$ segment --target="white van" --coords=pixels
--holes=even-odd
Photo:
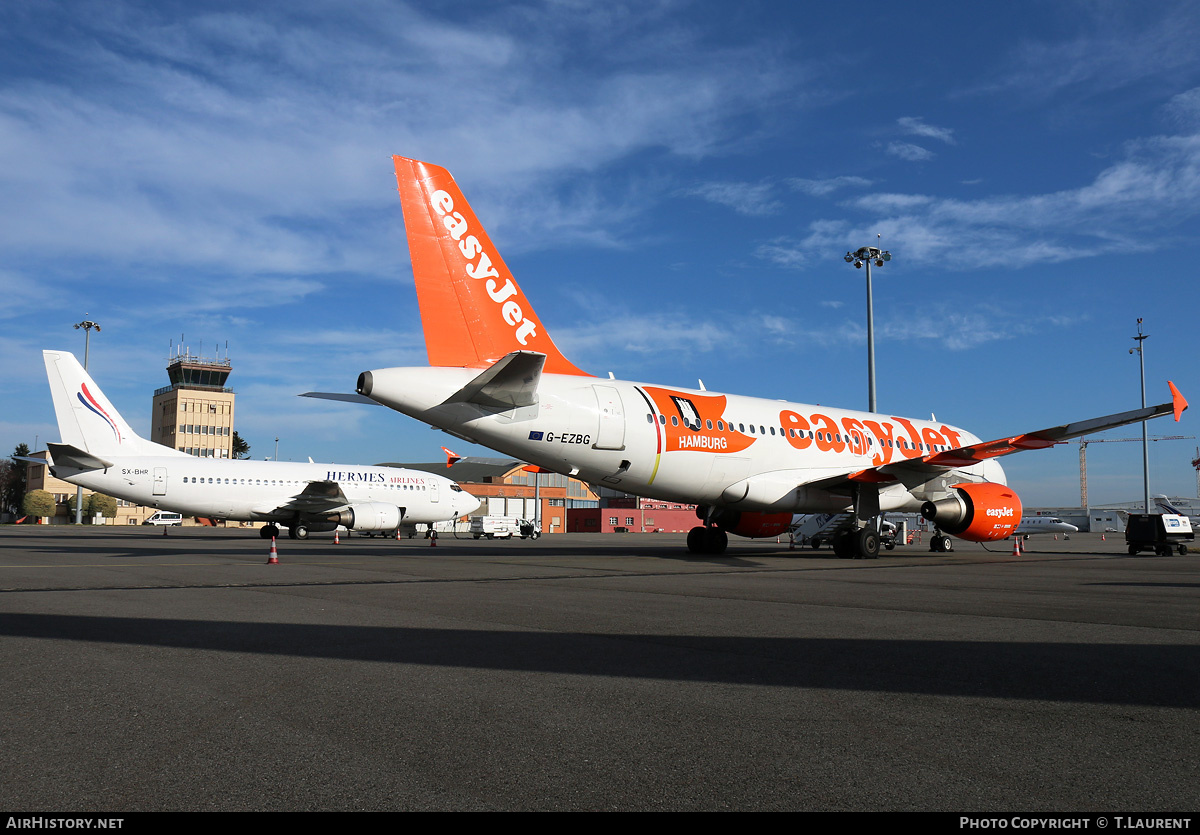
[[[183,519],[182,515],[176,512],[162,511],[158,511],[143,521],[142,525],[161,525],[178,526],[182,525]]]
[[[488,539],[503,538],[509,538],[520,533],[519,520],[514,517],[492,516],[472,517],[470,531],[474,539],[484,537]]]
[[[519,537],[523,539],[528,538],[537,539],[540,535],[540,529],[529,521],[520,519],[516,517],[486,516],[484,517],[471,517],[470,531],[475,540],[484,537],[490,539]]]

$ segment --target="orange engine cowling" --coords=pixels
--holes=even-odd
[[[740,511],[723,508],[713,514],[712,520],[723,528],[726,532],[749,538],[758,538],[778,536],[786,532],[791,524],[793,516],[791,513],[775,513]],[[697,515],[704,519],[702,511],[706,508],[698,508]]]
[[[985,482],[981,483],[964,483],[951,486],[954,492],[950,497],[936,501],[925,502],[921,509],[922,516],[933,522],[944,532],[966,540],[979,542],[999,540],[1009,537],[1020,523],[1022,516],[1022,504],[1015,491],[1004,485]]]

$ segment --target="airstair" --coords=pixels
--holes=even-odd
[[[823,545],[832,543],[835,533],[842,528],[849,528],[853,523],[853,513],[827,513],[825,514],[815,514],[799,515],[795,518],[789,531],[794,541],[800,546],[809,545],[817,549]]]

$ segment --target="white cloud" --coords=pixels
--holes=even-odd
[[[936,154],[922,147],[911,143],[895,141],[890,141],[886,147],[886,152],[891,155],[907,161],[925,161],[933,158]]]
[[[0,227],[0,251],[28,258],[48,255],[158,266],[182,263],[225,274],[388,271],[378,241],[396,224],[394,190],[387,186],[390,151],[430,159],[450,167],[484,206],[503,192],[509,206],[638,151],[660,148],[681,156],[704,157],[730,138],[729,122],[797,82],[768,52],[747,47],[710,50],[683,26],[659,30],[672,49],[632,35],[610,56],[604,51],[664,9],[622,10],[606,16],[620,31],[587,29],[574,8],[512,9],[466,21],[440,20],[410,5],[380,2],[354,7],[311,2],[298,7],[252,6],[225,14],[199,10],[167,20],[151,9],[125,4],[83,4],[72,9],[71,28],[57,27],[53,8],[32,14],[41,21],[10,36],[37,40],[55,71],[38,66],[0,87],[0,152],[9,163],[0,174],[0,200],[23,207]],[[542,218],[561,227],[596,226],[602,210],[566,202]],[[578,49],[600,54],[598,71],[576,84],[570,66]],[[765,212],[771,202],[747,194],[735,209]],[[546,224],[523,224],[527,240],[551,240]],[[566,215],[582,210],[578,224]]]
[[[874,184],[871,180],[856,176],[841,176],[817,180],[798,178],[787,179],[787,184],[795,190],[815,196],[824,196],[844,188],[864,188]]]
[[[759,248],[758,256],[782,266],[800,267],[823,260],[824,254],[882,234],[890,250],[906,262],[944,264],[969,242],[970,259],[951,258],[957,269],[1003,265],[1013,267],[1065,261],[1111,253],[1148,251],[1174,244],[1173,227],[1200,212],[1200,135],[1152,137],[1127,144],[1124,158],[1097,173],[1092,182],[1082,187],[1035,195],[1000,195],[970,200],[892,193],[863,196],[844,205],[867,217],[822,219],[809,223],[806,234],[798,238],[778,238]]]
[[[762,216],[776,213],[782,208],[782,204],[772,196],[772,185],[765,183],[712,182],[681,190],[682,194],[700,197],[711,202],[731,208],[739,214],[751,216]]]
[[[760,244],[755,251],[755,255],[778,266],[791,269],[803,268],[809,260],[809,255],[795,242],[785,238],[781,238],[768,243]]]
[[[953,129],[934,126],[926,123],[919,117],[901,117],[896,122],[904,134],[913,135],[936,139],[950,145],[956,144],[953,134]]]
[[[1185,130],[1195,130],[1200,128],[1200,86],[1175,95],[1167,102],[1163,109],[1167,118],[1175,127]]]
[[[1155,14],[1146,6],[1101,3],[1081,6],[1076,26],[1083,32],[1065,40],[1024,40],[1012,49],[1003,66],[995,72],[990,80],[967,90],[967,94],[987,94],[1003,91],[1015,93],[1027,100],[1041,101],[1071,89],[1077,95],[1091,95],[1133,86],[1149,78],[1189,71],[1195,64],[1196,43],[1200,38],[1200,22],[1191,3],[1155,4]]]

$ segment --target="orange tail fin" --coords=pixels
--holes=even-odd
[[[557,349],[451,176],[445,168],[395,155],[394,161],[429,361],[434,366],[486,367],[514,351],[535,351],[546,355],[545,372],[589,376],[569,362]]]

